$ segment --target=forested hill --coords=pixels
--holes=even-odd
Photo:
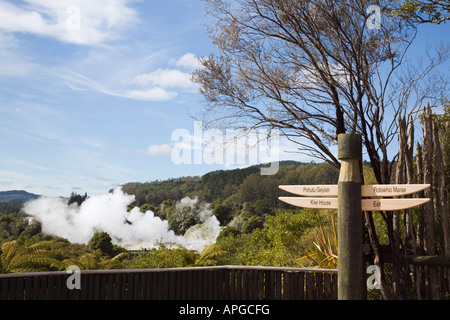
[[[175,179],[142,183],[132,182],[123,185],[123,191],[129,194],[135,194],[136,200],[135,205],[140,207],[145,204],[151,207],[156,207],[166,200],[179,200],[187,196],[193,198],[197,197],[201,201],[212,203],[216,201],[225,202],[232,206],[245,203],[253,204],[258,200],[262,200],[273,209],[279,207],[284,207],[284,204],[278,201],[278,197],[287,194],[278,188],[279,185],[294,184],[337,184],[339,170],[326,163],[303,163],[291,161],[280,162],[278,173],[274,175],[260,175],[260,166],[253,166],[241,169],[225,170],[214,171],[199,177],[183,177]]]
[[[20,203],[35,199],[39,197],[39,195],[27,192],[23,190],[12,190],[10,191],[0,191],[0,203]]]

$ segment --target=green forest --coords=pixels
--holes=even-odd
[[[135,201],[128,209],[138,206],[143,213],[150,210],[162,219],[167,220],[171,230],[180,235],[200,221],[192,210],[176,211],[176,202],[185,197],[198,198],[198,205],[208,203],[220,223],[222,230],[215,243],[207,246],[200,252],[160,242],[155,243],[152,249],[130,252],[114,243],[106,232],[95,232],[88,244],[71,243],[66,239],[42,233],[40,222],[36,220],[30,221],[22,209],[22,203],[0,203],[0,238],[1,250],[0,269],[2,273],[32,271],[64,270],[70,265],[76,265],[83,269],[140,268],[199,266],[224,264],[282,266],[313,266],[319,263],[310,253],[315,251],[318,239],[329,239],[330,255],[336,254],[333,241],[333,212],[316,210],[303,210],[294,208],[276,199],[285,193],[277,187],[283,184],[335,184],[338,177],[338,169],[326,163],[306,163],[284,162],[275,176],[261,176],[258,165],[242,169],[211,172],[199,177],[188,177],[143,183],[125,183],[122,191],[135,196]],[[90,196],[73,193],[67,199],[67,205],[80,205]],[[370,168],[366,165],[364,170],[370,180]],[[334,267],[336,262],[330,259],[329,266]]]

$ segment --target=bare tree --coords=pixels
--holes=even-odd
[[[201,60],[202,67],[193,73],[192,80],[198,84],[206,102],[206,109],[201,111],[201,119],[208,125],[239,128],[247,130],[262,127],[279,129],[286,138],[298,144],[299,151],[339,167],[339,162],[332,150],[340,133],[352,132],[361,134],[366,155],[369,159],[378,183],[390,183],[397,155],[389,154],[389,146],[398,142],[398,117],[411,119],[419,109],[422,101],[440,101],[446,89],[446,81],[433,75],[433,70],[447,59],[448,48],[443,46],[436,55],[428,54],[422,65],[411,65],[406,57],[409,48],[416,36],[416,27],[410,21],[392,13],[395,9],[390,1],[272,0],[206,0],[207,11],[216,23],[210,26],[211,39],[217,48],[217,52]],[[379,245],[371,214],[365,213],[366,226],[377,264],[381,263]],[[383,214],[391,242],[395,240],[392,216]],[[385,296],[391,295],[385,290]]]
[[[209,0],[207,4],[208,12],[218,21],[210,28],[213,41],[218,50],[217,54],[202,59],[202,67],[193,73],[193,80],[198,83],[207,103],[207,108],[202,113],[202,119],[207,125],[212,121],[217,126],[247,129],[259,127],[277,128],[290,140],[298,144],[300,152],[339,166],[339,161],[331,150],[339,133],[354,132],[362,134],[365,147],[378,183],[389,183],[393,167],[388,154],[388,147],[394,140],[398,131],[397,116],[411,111],[407,104],[410,95],[432,70],[446,58],[443,54],[430,58],[429,65],[405,71],[405,55],[415,36],[415,28],[403,19],[389,14],[390,10],[382,2],[371,11],[372,1],[344,1],[250,0],[239,1]]]

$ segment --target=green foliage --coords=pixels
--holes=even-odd
[[[250,216],[252,217],[248,218],[242,226],[242,232],[245,233],[250,233],[257,229],[262,229],[265,223],[265,219],[261,217],[255,216]]]
[[[234,238],[239,236],[240,234],[241,236],[241,232],[238,228],[230,226],[226,226],[228,227],[223,228],[216,240],[220,242],[223,238],[232,237]]]
[[[23,215],[22,211],[23,203],[19,202],[0,202],[0,215],[5,215],[12,214],[16,215],[20,214]]]
[[[394,14],[398,15],[413,22],[418,24],[425,23],[432,23],[439,24],[450,19],[450,5],[448,1],[444,0],[439,1],[431,0],[420,1],[418,0],[407,0],[403,2],[402,1],[400,6],[394,10]]]
[[[165,244],[160,243],[156,248],[143,252],[133,259],[125,262],[124,264],[126,268],[134,269],[149,268],[166,268],[181,267],[185,266],[193,260],[187,249],[178,247],[176,248],[168,248]],[[194,252],[189,252],[192,254]]]
[[[68,205],[75,203],[79,206],[88,198],[87,194],[86,192],[84,196],[82,196],[74,192],[72,192],[70,197],[68,201]]]
[[[229,223],[230,218],[231,208],[228,206],[221,204],[219,204],[215,206],[213,210],[213,213],[216,217],[220,223],[221,225],[225,225]]]
[[[175,232],[175,234],[181,235],[185,233],[190,227],[200,222],[196,209],[187,206],[180,208],[176,208],[176,210],[172,211],[167,217],[169,228]]]
[[[299,213],[279,210],[274,216],[267,216],[265,220],[266,223],[264,227],[255,229],[250,233],[239,233],[237,228],[229,229],[225,229],[221,235],[217,238],[217,243],[228,253],[225,260],[231,264],[278,266],[298,266],[296,260],[302,256],[310,246],[313,239],[311,235],[315,227],[320,226],[317,217],[318,214],[327,226],[330,222],[326,211],[302,210]]]
[[[62,261],[63,264],[66,268],[72,265],[76,265],[82,270],[110,269],[122,269],[125,265],[124,261],[129,258],[129,254],[126,252],[122,252],[111,258],[107,256],[102,256],[100,250],[95,251],[97,252],[91,253],[86,253],[82,255],[79,259],[66,259]]]
[[[27,218],[22,215],[12,214],[7,215],[0,215],[0,243],[7,241],[18,239],[20,235],[24,239],[28,239],[41,232],[41,228],[40,223],[34,221],[31,223],[29,223]]]
[[[338,250],[337,229],[334,216],[332,213],[330,216],[331,220],[331,224],[327,229],[321,222],[320,216],[317,217],[319,223],[319,227],[315,234],[315,240],[313,243],[313,248],[308,250],[306,256],[299,258],[296,262],[302,267],[315,267],[332,269],[336,269],[338,265]],[[306,259],[309,263],[305,263]]]
[[[223,249],[220,245],[216,244],[210,244],[205,247],[195,261],[195,266],[213,266],[217,265],[219,260],[226,256],[228,252],[223,250]]]
[[[179,200],[186,196],[195,197],[196,193],[200,188],[200,177],[183,177],[176,179],[171,179],[163,181],[157,181],[145,183],[128,183],[122,186],[123,191],[129,194],[133,194],[136,196],[136,200],[133,206],[141,207],[143,204],[148,203],[158,207],[164,200]]]
[[[26,246],[20,240],[12,240],[14,241],[5,242],[2,246],[0,260],[1,260],[2,272],[8,273],[13,272],[30,272],[45,271],[60,270],[62,266],[61,262],[53,258],[51,252],[42,248],[45,244],[45,242],[36,243],[30,246]]]
[[[99,249],[102,253],[108,255],[112,255],[113,253],[113,249],[112,240],[108,233],[104,232],[95,232],[93,236],[89,241],[87,245],[87,249],[94,251]]]

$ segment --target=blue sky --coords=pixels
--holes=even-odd
[[[197,0],[132,1],[120,0],[97,1],[87,0],[42,0],[0,1],[0,190],[22,189],[44,195],[69,195],[72,191],[97,195],[123,183],[136,181],[140,182],[202,174],[217,169],[223,169],[224,165],[176,164],[171,160],[172,134],[178,129],[194,131],[194,121],[189,114],[201,110],[202,98],[187,76],[198,66],[198,57],[209,55],[214,49],[205,28],[204,2]],[[449,26],[425,27],[418,48],[431,38],[448,38]],[[284,154],[281,159],[309,160],[303,157]]]

